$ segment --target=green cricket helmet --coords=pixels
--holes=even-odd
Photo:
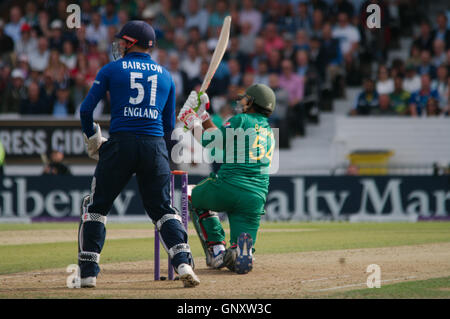
[[[256,108],[260,108],[265,111],[272,113],[274,111],[276,103],[276,98],[274,93],[272,89],[266,85],[262,84],[254,84],[246,89],[245,94],[239,96],[240,99],[245,97],[249,99]]]

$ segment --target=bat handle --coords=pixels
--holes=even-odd
[[[197,105],[194,109],[195,112],[197,112],[201,104],[201,102],[200,98],[204,93],[203,91],[199,91],[198,95],[197,96]]]

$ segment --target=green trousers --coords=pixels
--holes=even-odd
[[[264,208],[265,200],[256,194],[239,187],[234,186],[219,178],[215,174],[211,174],[209,178],[203,180],[192,190],[191,199],[193,207],[199,215],[206,211],[223,212],[227,213],[230,226],[230,242],[231,246],[235,245],[240,234],[243,232],[249,233],[253,240],[253,244],[255,244],[261,216],[264,212]],[[203,232],[206,236],[207,242],[225,242],[225,233],[219,219],[217,218],[205,218],[200,220],[201,227]]]

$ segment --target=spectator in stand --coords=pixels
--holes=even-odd
[[[255,83],[264,84],[268,86],[269,86],[269,80],[268,65],[266,60],[260,60],[258,64],[258,68],[255,75],[254,80]]]
[[[241,84],[242,78],[241,68],[238,61],[235,59],[230,59],[227,63],[229,71],[230,84],[233,85],[239,86]]]
[[[340,66],[342,61],[342,57],[338,40],[332,37],[332,29],[331,24],[325,23],[322,29],[322,39],[317,59],[317,63],[318,71],[322,79],[326,81],[328,87],[331,87],[331,83],[334,83],[335,79],[342,71]]]
[[[120,10],[119,10],[117,14],[118,18],[118,23],[114,26],[118,29],[116,30],[120,30],[129,20],[129,16],[127,11],[122,9]]]
[[[278,50],[276,51],[281,50],[284,48],[284,43],[283,39],[278,33],[277,26],[273,23],[268,23],[265,28],[264,32],[265,50],[266,54],[269,55],[271,51]]]
[[[357,59],[358,54],[360,39],[360,34],[357,28],[350,24],[348,16],[346,12],[340,12],[338,15],[338,24],[332,32],[333,38],[339,40],[340,44],[340,48],[344,58],[345,64],[348,71],[351,67],[356,57]]]
[[[198,0],[188,0],[188,10],[186,18],[185,28],[189,29],[190,28],[196,26],[204,37],[207,33],[209,17],[208,11],[200,7]]]
[[[261,12],[255,9],[254,6],[254,2],[251,0],[243,0],[242,3],[242,9],[239,14],[239,19],[240,23],[243,23],[248,22],[252,25],[251,32],[253,34],[258,34],[262,27],[262,16]]]
[[[4,22],[0,17],[0,59],[5,56],[12,52],[14,49],[14,43],[12,38],[4,32]]]
[[[334,0],[330,7],[329,8],[328,15],[331,17],[335,17],[339,15],[341,13],[345,13],[349,19],[353,17],[355,14],[355,10],[353,6],[349,1],[345,0]]]
[[[324,24],[324,22],[323,11],[319,9],[314,9],[312,18],[313,20],[311,28],[309,32],[309,34],[311,38],[315,37],[320,38],[322,37],[322,31]]]
[[[421,75],[421,90],[414,92],[411,96],[409,104],[410,104],[410,113],[413,117],[418,116],[424,115],[427,103],[430,98],[435,98],[433,99],[439,100],[439,95],[437,91],[431,88],[431,77],[427,74]]]
[[[101,17],[102,23],[103,25],[107,26],[116,25],[119,23],[119,19],[115,9],[115,3],[111,0],[107,2],[105,6],[105,10]]]
[[[63,162],[64,160],[64,155],[61,151],[57,150],[52,150],[49,155],[48,158],[49,158],[49,162],[44,166],[43,175],[60,175],[58,176],[67,175],[72,175],[70,168]]]
[[[185,76],[180,69],[179,66],[180,63],[178,54],[176,53],[173,53],[169,54],[169,65],[168,69],[170,73],[175,84],[175,90],[176,100],[180,102],[183,98],[184,87],[183,86],[183,80]]]
[[[71,41],[67,40],[63,43],[63,53],[60,57],[60,62],[64,64],[67,69],[71,72],[76,68],[77,61],[77,57],[74,51],[73,45]]]
[[[438,93],[440,98],[438,102],[439,102],[439,106],[442,108],[446,108],[448,104],[448,97],[446,93],[448,89],[448,70],[446,66],[445,65],[441,65],[437,70],[437,76],[436,80],[432,81],[432,90],[436,90]]]
[[[307,3],[303,2],[299,2],[298,7],[297,13],[294,16],[294,21],[295,29],[303,29],[307,31],[308,33],[311,31],[313,23],[312,18],[313,17],[309,14],[308,9]]]
[[[416,67],[413,65],[407,65],[406,68],[406,74],[403,82],[403,86],[405,90],[412,94],[412,93],[417,91],[420,90],[421,86],[421,79],[419,75],[418,75],[416,71]]]
[[[446,14],[441,12],[437,16],[436,20],[437,24],[437,28],[432,32],[432,36],[433,40],[439,39],[440,40],[444,41],[446,50],[450,49],[450,31],[448,28],[448,20]]]
[[[444,41],[440,39],[435,39],[433,42],[433,57],[431,63],[437,69],[440,65],[445,63],[447,58],[446,54],[445,47],[446,46]]]
[[[20,113],[20,105],[23,99],[25,99],[27,95],[27,91],[24,85],[25,80],[25,76],[22,70],[18,69],[14,69],[11,74],[11,79],[12,79],[11,83],[7,83],[6,86],[5,92],[3,96],[1,107],[1,113]]]
[[[174,25],[175,12],[173,6],[174,6],[173,1],[169,0],[161,0],[163,1],[159,1],[160,5],[159,11],[155,19],[155,23],[158,28],[160,29],[164,29],[164,31],[167,31],[167,29],[171,29]],[[118,29],[120,30],[120,26]]]
[[[282,58],[281,60],[281,55],[280,51],[274,50],[275,51],[271,51],[268,55],[268,61],[269,73],[278,73],[278,74],[282,71],[281,68],[281,64]]]
[[[239,50],[239,41],[237,37],[231,37],[229,40],[229,48],[227,52],[227,58],[230,59],[234,59],[238,60],[239,63],[241,68],[241,72],[244,72],[248,70],[246,69],[252,69],[251,66],[249,56],[245,54]],[[209,47],[211,52],[213,52],[217,44],[213,44],[215,45]]]
[[[20,114],[25,115],[39,115],[50,114],[51,105],[48,105],[45,101],[40,95],[40,90],[37,82],[31,82],[28,88],[28,97],[21,101],[20,110]]]
[[[211,56],[210,51],[208,47],[208,45],[206,41],[204,40],[200,40],[198,44],[198,54],[202,59],[209,60]]]
[[[50,56],[50,52],[48,49],[48,41],[46,37],[42,36],[38,38],[37,50],[31,53],[29,57],[30,65],[31,69],[34,71],[42,72],[43,71],[47,68]]]
[[[431,28],[429,23],[426,21],[422,21],[420,25],[420,33],[418,37],[414,40],[412,44],[413,46],[417,46],[421,51],[426,50],[430,52],[433,50],[433,36],[431,32]]]
[[[43,83],[41,87],[40,94],[41,98],[45,101],[46,105],[53,106],[55,102],[56,98],[56,84],[54,78],[52,77],[52,73],[50,70],[46,70],[43,74]]]
[[[268,57],[265,52],[264,47],[264,39],[261,37],[256,37],[255,39],[253,51],[251,55],[249,56],[251,60],[251,65],[252,69],[257,69],[257,66],[259,62],[259,60],[263,59],[267,59]]]
[[[21,54],[17,56],[17,60],[16,62],[17,68],[21,70],[23,73],[25,77],[25,86],[28,86],[31,75],[31,72],[30,67],[28,62],[28,58],[25,54]]]
[[[350,115],[370,115],[373,109],[379,108],[379,95],[375,89],[375,82],[371,79],[365,79],[363,83],[363,90],[358,96],[354,108],[350,111]]]
[[[438,100],[434,98],[429,98],[427,101],[425,111],[426,117],[438,117],[442,115],[443,115],[443,113],[441,109],[438,104],[439,104]]]
[[[10,10],[10,18],[9,23],[6,24],[4,28],[4,32],[13,39],[14,43],[20,41],[21,35],[21,28],[24,21],[21,10],[19,6],[13,6]]]
[[[11,67],[6,63],[0,61],[0,113],[2,113],[2,109],[5,95],[10,89],[11,81],[10,72],[11,74]]]
[[[228,6],[227,1],[223,0],[218,0],[216,3],[215,10],[210,14],[209,19],[208,26],[213,28],[220,27],[223,25],[223,20],[224,22],[225,17],[229,15]]]
[[[255,45],[256,35],[252,33],[251,32],[251,27],[252,27],[251,23],[247,21],[248,22],[241,23],[241,32],[238,37],[239,41],[239,51],[248,56],[252,54],[254,50]]]
[[[105,25],[103,25],[101,21],[101,17],[100,13],[96,12],[95,11],[92,15],[92,19],[90,24],[87,26],[86,31],[86,40],[90,41],[91,42],[99,43],[108,39],[108,31]]]
[[[282,58],[285,59],[294,59],[295,55],[295,53],[297,50],[295,46],[294,37],[291,33],[284,32],[286,33],[283,34],[284,48],[282,51]]]
[[[306,79],[305,81],[316,81],[318,76],[314,66],[309,63],[308,51],[304,50],[300,50],[296,52],[295,60],[296,70],[297,75]]]
[[[63,26],[63,22],[60,20],[54,20],[50,25],[50,29],[49,48],[51,49],[55,49],[59,51],[60,52],[62,51],[63,41],[63,30],[62,32]]]
[[[398,115],[392,107],[389,95],[385,94],[381,94],[383,95],[379,95],[379,106],[380,107],[371,109],[371,115],[376,115],[387,116]]]
[[[32,1],[27,1],[25,8],[24,23],[34,27],[35,26],[38,24],[38,13],[36,4]]]
[[[70,93],[68,85],[65,83],[60,83],[56,91],[56,100],[53,106],[52,111],[52,115],[56,118],[65,118],[74,114],[74,107],[69,97],[70,97]]]
[[[305,30],[301,29],[299,29],[296,33],[295,43],[294,48],[295,46],[295,50],[309,50],[310,48],[310,44],[308,34]]]
[[[318,70],[318,59],[321,47],[321,41],[319,38],[315,37],[314,37],[310,39],[310,43],[309,58],[311,64]]]
[[[276,96],[277,106],[272,114],[269,118],[269,122],[272,127],[279,128],[280,135],[279,138],[280,148],[289,148],[290,144],[289,142],[290,132],[289,120],[288,116],[289,104],[289,94],[287,91],[280,87],[278,74],[272,73],[269,76],[269,85],[273,90]]]
[[[296,27],[294,23],[294,14],[287,15],[285,9],[285,5],[280,3],[277,1],[267,1],[262,9],[263,17],[263,24],[271,23],[275,23],[279,29],[284,31],[291,32],[295,32]]]
[[[253,72],[245,72],[242,79],[242,90],[244,90],[254,84],[255,84],[254,77],[255,79]]]
[[[201,58],[199,56],[198,57],[196,44],[192,43],[190,43],[187,47],[186,53],[187,53],[186,57],[181,60],[181,64],[180,66],[182,71],[185,72],[188,81],[190,81],[198,76],[200,71],[201,62]]]
[[[311,8],[314,10],[321,10],[325,15],[325,13],[328,14],[329,7],[330,1],[324,0],[310,0],[309,3],[310,8]]]
[[[448,77],[447,86],[447,88],[444,94],[447,102],[442,106],[446,116],[450,115],[450,77]]]
[[[407,115],[409,111],[408,105],[410,98],[411,94],[403,88],[403,80],[401,76],[397,75],[394,79],[394,91],[390,94],[390,98],[392,105],[393,110],[399,115]]]
[[[378,77],[376,85],[376,89],[378,94],[381,95],[387,95],[391,94],[394,90],[394,82],[392,78],[390,78],[389,71],[389,70],[385,65],[381,65],[379,68],[378,73]]]
[[[421,53],[421,62],[417,69],[417,73],[421,76],[427,74],[432,78],[430,79],[435,79],[436,77],[436,68],[431,62],[431,51],[425,50],[424,49]]]
[[[79,109],[89,89],[85,83],[83,74],[79,73],[74,77],[74,84],[70,89],[69,98],[77,112],[78,115],[79,113]]]
[[[297,75],[294,71],[294,67],[292,61],[288,59],[284,59],[281,64],[282,73],[279,79],[279,83],[280,87],[284,89],[288,92],[289,98],[289,105],[291,110],[292,116],[289,116],[292,121],[291,125],[296,128],[296,131],[291,133],[303,135],[305,134],[304,126],[305,116],[305,110],[302,108],[301,101],[304,95],[304,78]]]
[[[15,45],[15,52],[17,55],[22,54],[29,56],[34,52],[37,50],[37,41],[36,37],[32,34],[32,30],[29,24],[25,23],[24,23],[21,28],[21,40],[16,42]]]
[[[67,81],[68,79],[68,71],[66,66],[61,61],[59,52],[56,50],[52,50],[50,53],[49,63],[47,68],[46,70],[50,72],[51,77],[58,83]]]
[[[50,32],[49,25],[50,25],[49,20],[49,13],[45,10],[40,10],[38,14],[38,29],[40,32],[40,34],[46,37],[48,37],[50,36]]]
[[[188,29],[188,33],[189,41],[192,43],[198,44],[201,41],[202,37],[200,33],[200,31],[198,27],[197,26],[193,26]]]
[[[406,65],[411,65],[417,68],[421,63],[421,50],[419,46],[417,45],[412,45],[410,50],[410,54],[407,60],[406,61]]]

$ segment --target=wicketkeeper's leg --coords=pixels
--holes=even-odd
[[[133,164],[134,157],[128,155],[132,150],[122,149],[120,153],[118,142],[110,138],[100,149],[99,153],[100,157],[96,168],[91,187],[91,194],[84,198],[81,209],[81,215],[78,233],[78,261],[81,273],[81,278],[92,277],[96,277],[100,270],[99,266],[100,256],[104,243],[106,235],[106,224],[107,216],[115,199],[126,185],[133,174],[128,168]]]

